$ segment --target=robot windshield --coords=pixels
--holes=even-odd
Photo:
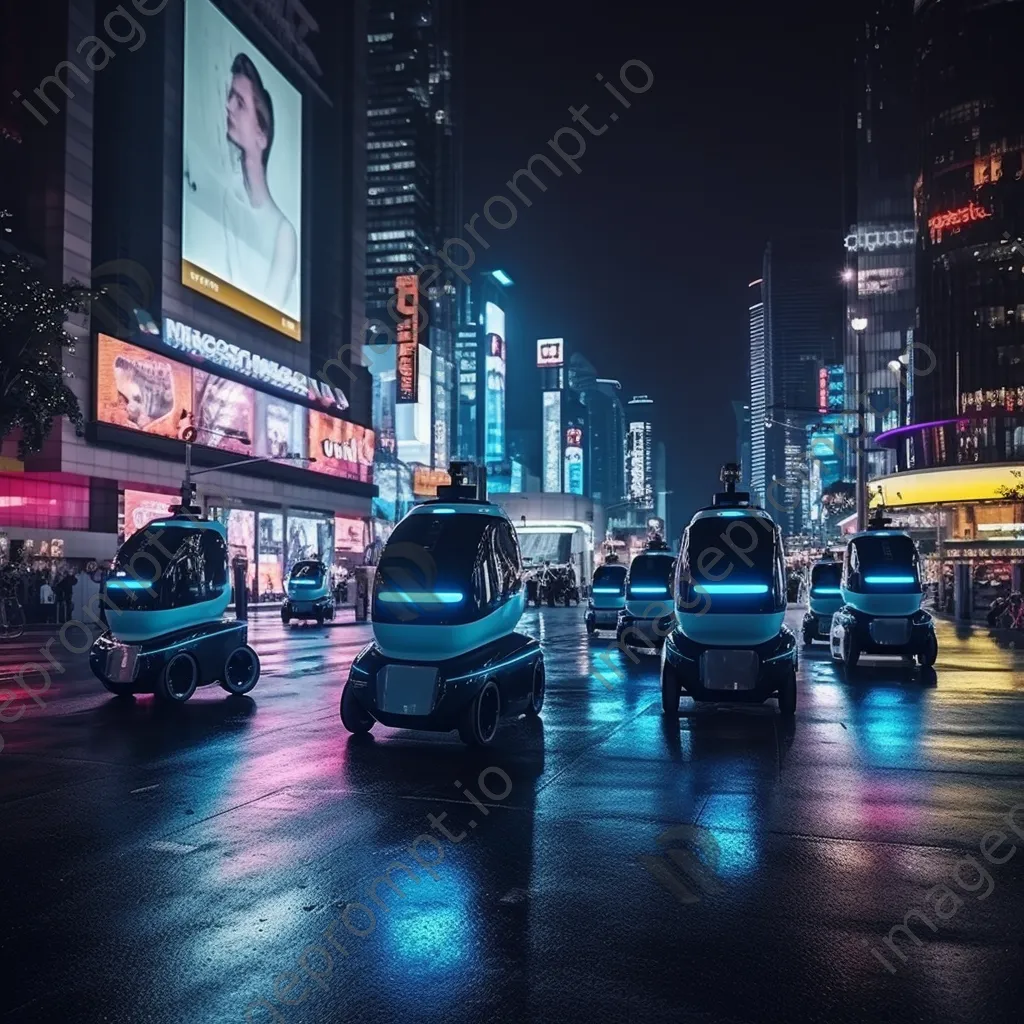
[[[144,639],[218,618],[223,614],[230,597],[227,548],[223,533],[214,524],[184,519],[180,521],[171,520],[151,523],[128,538],[119,551],[106,590],[109,624],[115,635],[127,640]]]
[[[521,601],[521,564],[518,546],[508,519],[492,510],[468,508],[427,507],[405,518],[394,530],[383,553],[375,576],[373,614],[374,624],[454,626],[478,622],[496,613],[513,599]]]

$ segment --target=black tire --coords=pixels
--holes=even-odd
[[[107,691],[118,698],[131,698],[135,696],[134,686],[131,684],[117,683],[106,680],[101,680],[102,684]]]
[[[936,663],[938,651],[937,639],[933,631],[929,631],[928,637],[922,650],[917,656],[918,665],[922,668],[931,668]]]
[[[797,689],[796,668],[792,667],[786,674],[784,680],[780,683],[778,691],[778,704],[780,712],[784,718],[793,718],[795,714],[797,705]]]
[[[286,610],[282,608],[281,616],[282,622],[285,626],[289,625],[290,621],[290,616]]]
[[[352,691],[352,685],[349,681],[344,687],[340,703],[340,715],[342,723],[346,730],[353,734],[359,735],[368,733],[373,727],[376,721],[360,706]]]
[[[844,669],[847,675],[853,675],[856,671],[858,666],[860,655],[860,651],[859,644],[856,637],[851,631],[847,630],[844,634],[843,643],[843,661]]]
[[[199,672],[197,662],[191,654],[180,652],[168,660],[158,678],[154,691],[155,695],[158,699],[169,703],[182,704],[188,701],[194,693],[199,683]]]
[[[803,645],[810,648],[813,644],[813,635],[809,626],[805,625],[802,632]]]
[[[242,645],[231,652],[226,661],[224,671],[224,679],[221,683],[222,688],[232,695],[240,696],[249,693],[255,686],[259,680],[261,669],[259,658],[255,651],[247,645]]]
[[[325,616],[324,611],[320,610],[316,614],[316,619],[318,626],[323,626],[325,621]]]
[[[679,715],[679,707],[682,694],[682,688],[670,664],[665,660],[662,665],[661,676],[662,706],[664,715],[677,719]]]
[[[546,690],[546,675],[545,666],[542,658],[538,657],[534,664],[530,700],[525,712],[528,717],[536,717],[540,715],[544,702]]]
[[[464,712],[462,721],[459,726],[459,735],[463,742],[472,747],[487,747],[497,734],[501,711],[500,694],[496,683],[493,678],[487,680],[477,695]]]
[[[596,631],[596,626],[592,623],[588,622],[586,625],[588,636],[593,636]]]

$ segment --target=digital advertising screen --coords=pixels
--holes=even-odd
[[[548,493],[561,492],[561,391],[545,391],[543,395],[542,448],[543,491]]]
[[[308,408],[185,365],[158,354],[101,334],[97,346],[96,416],[98,422],[180,441],[185,428],[191,425],[197,430],[196,444],[248,456],[285,460],[289,454],[317,459],[307,465],[292,459],[287,464],[348,480],[372,483],[374,432],[359,425]]]
[[[419,278],[415,275],[401,275],[396,278],[397,353],[396,358],[397,383],[396,388],[396,404],[416,404],[419,399],[420,372],[417,358],[419,351]]]
[[[158,355],[101,334],[98,339],[97,386],[97,419],[102,422],[163,437],[180,439],[182,432],[188,425],[187,416],[192,408],[192,368]]]
[[[124,492],[124,519],[122,543],[149,523],[168,515],[170,506],[180,503],[180,496],[163,493],[135,490],[126,488]]]
[[[374,455],[374,432],[363,427],[309,409],[309,455],[317,460],[308,467],[317,472],[367,483],[372,482]]]
[[[488,301],[485,306],[485,457],[487,461],[503,462],[505,454],[505,403],[506,381],[506,320],[504,311],[494,303]]]
[[[182,284],[300,342],[301,336],[302,96],[250,40],[209,0],[185,0],[183,101]]]
[[[255,392],[255,454],[259,457],[285,458],[290,454],[307,455],[307,430],[306,425],[307,409],[262,392]]]
[[[284,517],[281,513],[262,513],[258,513],[258,571],[259,593],[275,597],[283,593]]]
[[[254,404],[255,394],[250,387],[198,370],[193,370],[193,425],[197,431],[196,443],[206,447],[247,455],[252,453],[254,441]]]

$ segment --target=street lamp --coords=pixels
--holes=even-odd
[[[868,326],[868,318],[859,315],[849,321],[855,337],[855,358],[857,390],[856,487],[857,531],[865,531],[867,523],[866,475],[865,416],[865,357],[863,336]]]

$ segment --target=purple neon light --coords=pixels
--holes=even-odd
[[[874,439],[876,443],[883,443],[892,438],[900,436],[907,433],[921,431],[927,428],[934,427],[938,427],[961,422],[968,422],[964,417],[959,418],[928,422],[903,426],[878,434]]]

